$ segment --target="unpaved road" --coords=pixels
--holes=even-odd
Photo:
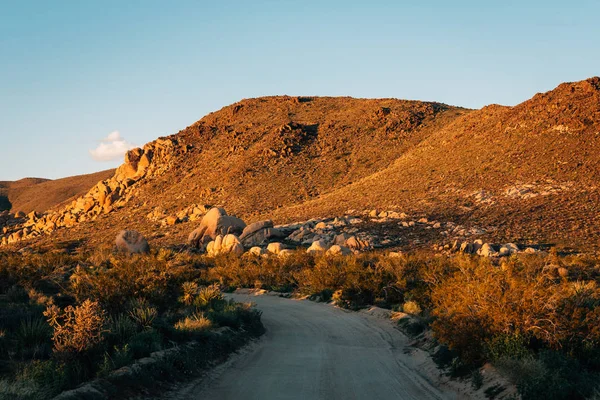
[[[188,385],[169,397],[177,399],[213,399],[218,400],[241,399],[245,400],[296,399],[450,399],[458,397],[454,393],[434,386],[426,376],[422,359],[416,359],[404,351],[409,340],[393,327],[389,320],[354,312],[348,312],[329,305],[264,295],[260,296],[235,294],[231,296],[237,301],[254,301],[263,312],[263,321],[267,330],[263,338],[256,344],[236,356],[210,378]]]

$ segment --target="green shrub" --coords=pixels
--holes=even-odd
[[[488,358],[493,361],[497,361],[503,359],[510,359],[519,360],[529,356],[532,354],[527,345],[527,340],[518,334],[502,334],[494,337],[486,343],[487,353]]]
[[[136,359],[146,357],[153,352],[158,351],[162,349],[162,337],[159,333],[152,329],[143,331],[132,336],[127,343],[132,355]]]
[[[114,345],[125,343],[137,332],[137,325],[128,315],[121,313],[113,316],[109,319],[107,337],[110,343]]]
[[[520,359],[503,359],[497,363],[500,370],[510,378],[516,384],[520,394],[524,400],[537,400],[584,399],[592,396],[597,389],[599,374],[581,368],[580,362],[557,351],[543,351],[536,357],[530,356]]]
[[[104,357],[104,362],[100,365],[98,373],[99,376],[106,376],[112,371],[128,365],[132,364],[133,360],[133,356],[128,344],[121,347],[115,346],[113,350],[112,354],[105,352]]]
[[[50,327],[43,318],[34,318],[30,317],[22,321],[20,326],[16,333],[17,343],[17,347],[22,355],[26,358],[40,358],[49,357],[51,350],[50,342],[51,334],[51,329]]]
[[[17,303],[24,303],[29,301],[29,297],[27,292],[22,286],[18,285],[12,285],[6,293],[6,298],[8,302]]]
[[[77,384],[78,382],[69,369],[65,364],[51,360],[46,361],[34,361],[26,366],[24,370],[17,376],[17,381],[25,382],[35,389],[36,397],[41,398],[46,398],[54,396],[64,390]]]

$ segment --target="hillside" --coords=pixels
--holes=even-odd
[[[597,244],[600,237],[600,198],[598,190],[600,183],[600,77],[574,83],[566,83],[547,93],[540,94],[514,107],[489,106],[458,118],[397,159],[391,166],[356,183],[303,205],[275,213],[284,216],[328,214],[351,208],[359,208],[369,204],[383,208],[397,206],[403,209],[436,215],[463,223],[468,222],[492,228],[495,236],[509,240],[526,239],[556,242],[565,239],[574,242]]]
[[[125,227],[137,229],[159,243],[182,243],[196,224],[191,222],[161,227],[165,217],[185,213],[188,208],[206,204],[223,206],[249,223],[267,217],[281,222],[342,215],[348,210],[398,210],[420,217],[476,227],[484,239],[558,244],[566,239],[574,245],[596,246],[600,237],[599,187],[600,173],[600,78],[592,78],[581,82],[567,83],[513,107],[491,105],[475,111],[434,103],[381,99],[298,97],[281,96],[244,100],[210,114],[175,135],[162,138],[128,154],[125,162],[114,174],[62,210],[29,222],[23,237],[49,242],[79,239],[91,244],[110,243],[116,232]],[[404,235],[396,226],[385,226],[389,234]],[[454,239],[447,233],[435,240],[448,241]],[[429,235],[420,242],[428,246]]]
[[[7,210],[18,211],[22,211],[26,213],[33,211],[43,212],[59,205],[73,197],[83,194],[98,182],[107,178],[113,174],[115,170],[107,170],[90,174],[76,176],[53,180],[38,178],[26,178],[16,181],[0,181],[0,211]]]

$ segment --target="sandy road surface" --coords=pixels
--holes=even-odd
[[[349,312],[327,305],[308,301],[287,299],[271,296],[258,296],[234,294],[235,301],[253,301],[263,312],[263,319],[267,332],[261,340],[235,357],[209,379],[190,384],[167,397],[173,399],[217,399],[221,400],[238,399],[250,400],[257,399],[345,399],[448,399],[457,398],[456,394],[434,386],[423,374],[419,363],[404,351],[408,339],[392,327],[389,321],[360,313]]]

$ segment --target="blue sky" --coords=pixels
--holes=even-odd
[[[600,1],[462,1],[273,1],[133,1],[15,1],[0,0],[0,180],[13,180],[28,176],[56,178],[111,168],[121,163],[122,157],[111,161],[95,161],[89,152],[99,146],[118,151],[124,147],[143,144],[159,136],[174,133],[209,113],[243,98],[277,94],[399,98],[437,101],[475,108],[491,103],[513,105],[565,82],[600,75]]]

